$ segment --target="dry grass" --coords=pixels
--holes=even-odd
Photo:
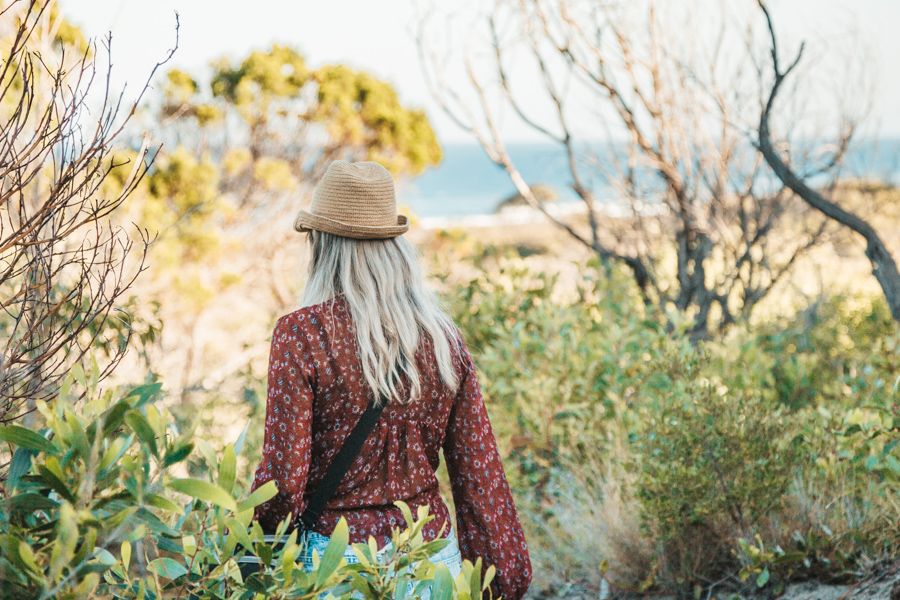
[[[574,586],[585,592],[599,592],[604,576],[614,589],[636,589],[652,568],[652,549],[649,541],[642,535],[637,502],[630,493],[632,479],[622,467],[625,461],[622,457],[608,457],[602,462],[596,458],[587,458],[574,468],[568,469],[548,487],[540,507],[524,507],[521,511],[529,536],[531,557],[536,573],[540,574],[539,584],[549,591],[558,592],[566,587]]]

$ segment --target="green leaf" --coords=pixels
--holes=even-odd
[[[48,575],[49,579],[54,582],[58,580],[63,568],[70,563],[75,554],[76,547],[78,540],[78,528],[74,506],[68,503],[62,503],[59,510],[59,519],[55,529],[56,536],[51,553]]]
[[[72,442],[86,463],[90,458],[90,446],[84,429],[80,421],[75,414],[68,410],[65,410],[65,420],[72,433]]]
[[[158,456],[158,452],[155,435],[146,418],[139,412],[135,410],[129,410],[124,418],[126,422],[140,439],[149,447],[154,456]]]
[[[34,554],[31,547],[23,540],[20,540],[18,546],[18,554],[23,563],[36,575],[42,575],[42,569],[37,565]]]
[[[485,572],[484,579],[482,586],[482,590],[487,590],[494,577],[496,573],[496,569],[494,565],[489,565]],[[482,560],[479,558],[478,563]]]
[[[147,494],[145,497],[145,503],[160,509],[175,513],[179,513],[182,511],[182,507],[166,497],[156,494]]]
[[[192,535],[186,535],[182,537],[182,545],[183,553],[187,556],[192,556],[196,553],[197,549],[196,538]]]
[[[162,385],[159,381],[155,383],[141,385],[131,389],[125,394],[124,398],[128,398],[134,396],[138,397],[137,407],[141,406],[154,397],[160,392]]]
[[[170,580],[174,580],[188,573],[187,568],[181,563],[169,557],[161,557],[149,562],[148,569],[160,576]]]
[[[248,550],[253,551],[253,543],[247,532],[247,530],[236,518],[230,518],[226,520],[226,524],[230,530],[230,534],[236,537],[238,542]]]
[[[38,471],[40,479],[49,487],[65,498],[65,499],[74,504],[76,502],[74,494],[69,490],[64,482],[46,465],[38,465]]]
[[[125,413],[129,410],[130,406],[126,401],[120,400],[109,409],[105,413],[103,421],[103,432],[104,436],[109,436],[122,423]]]
[[[243,501],[238,504],[238,512],[242,512],[251,508],[253,508],[274,497],[277,495],[277,485],[274,480],[270,480],[256,489]]]
[[[414,520],[410,509],[408,505],[402,501],[394,501],[394,505],[398,507],[402,514],[406,524],[407,528],[411,528],[414,524]]]
[[[11,512],[16,512],[20,511],[27,512],[33,512],[37,510],[56,510],[58,503],[41,494],[29,492],[14,495],[0,502],[0,506]]]
[[[236,474],[236,458],[234,449],[230,444],[225,447],[222,459],[219,466],[219,475],[218,482],[220,487],[227,491],[231,492],[234,486]]]
[[[153,512],[142,506],[134,514],[134,521],[143,524],[158,536],[162,536],[177,537],[181,536],[182,532],[173,528],[168,526],[163,520],[156,516]],[[137,541],[138,537],[133,537],[129,534],[127,538],[133,542]],[[137,530],[136,526],[133,531]]]
[[[222,507],[235,512],[237,511],[237,505],[233,497],[227,491],[216,485],[205,481],[194,479],[176,479],[169,482],[169,487],[174,490],[189,495],[193,497]]]
[[[317,587],[322,587],[337,568],[347,547],[349,539],[349,529],[345,519],[341,518],[330,536],[330,540],[319,566],[316,579],[316,583]]]
[[[888,466],[896,475],[900,475],[900,463],[897,459],[892,456],[886,456],[886,462]]]
[[[21,477],[26,474],[31,470],[32,462],[32,457],[36,452],[22,447],[16,449],[9,468],[7,479],[7,492],[11,492],[16,488]]]
[[[58,449],[48,440],[36,432],[21,426],[15,425],[7,425],[5,426],[0,426],[0,441],[5,441],[13,444],[21,448],[32,450],[42,451],[49,454],[58,454]]]
[[[469,569],[469,581],[470,587],[469,592],[471,600],[475,600],[483,597],[481,583],[481,576],[482,572],[481,565],[481,560],[479,557],[476,562],[475,568]],[[467,564],[464,564],[464,572],[466,569]]]
[[[118,465],[118,462],[128,449],[133,438],[129,435],[127,442],[125,438],[115,438],[104,453],[99,466],[100,471],[106,471],[106,469],[113,465]]]
[[[167,467],[182,461],[193,451],[194,445],[191,441],[186,443],[181,443],[166,453],[162,466]]]
[[[757,587],[761,588],[761,587],[765,586],[768,581],[770,576],[768,568],[766,567],[759,574],[756,579],[756,583]]]
[[[131,558],[132,548],[130,543],[126,540],[121,543],[120,552],[121,550],[122,563],[126,570],[129,568]]]
[[[249,427],[250,421],[248,420],[240,434],[234,444],[234,449],[237,454],[241,453]]]
[[[431,598],[433,600],[450,600],[453,598],[454,586],[453,579],[446,565],[442,564],[437,564],[435,570]]]

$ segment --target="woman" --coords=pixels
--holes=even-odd
[[[425,504],[436,518],[424,528],[425,540],[434,539],[443,526],[451,541],[434,560],[446,562],[455,576],[461,558],[492,564],[498,569],[491,586],[495,597],[522,598],[531,580],[531,567],[526,544],[489,421],[472,358],[459,331],[424,284],[414,247],[400,235],[408,230],[406,216],[397,215],[393,179],[385,168],[374,162],[351,162],[333,161],[315,191],[310,212],[300,211],[294,228],[308,234],[312,249],[302,308],[279,318],[274,328],[269,363],[265,435],[262,455],[251,489],[275,479],[279,495],[257,507],[255,516],[268,532],[289,514],[295,524],[331,461],[373,398],[388,398],[381,415],[313,528],[308,547],[322,548],[341,516],[348,522],[351,543],[364,542],[372,535],[383,548],[393,528],[403,525],[402,514],[392,502],[403,499],[412,509]],[[452,529],[448,508],[440,496],[436,473],[442,449],[448,466],[458,526]]]

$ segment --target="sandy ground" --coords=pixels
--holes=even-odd
[[[831,585],[813,582],[790,584],[781,595],[765,594],[744,596],[726,592],[714,593],[707,600],[769,600],[775,598],[782,600],[900,600],[900,562],[885,569],[878,574],[852,585]],[[586,593],[570,589],[566,594],[558,596],[570,600],[630,600],[640,597],[632,594],[626,595],[602,592],[598,597],[596,592]],[[673,596],[646,596],[655,600],[679,600]]]

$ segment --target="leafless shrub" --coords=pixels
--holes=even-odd
[[[104,66],[99,63],[97,42],[88,42],[80,49],[57,38],[61,18],[53,14],[52,3],[41,0],[20,1],[9,4],[0,14],[0,33],[7,47],[0,71],[0,282],[2,349],[0,356],[0,423],[15,421],[34,410],[36,400],[49,398],[56,392],[62,376],[77,364],[83,363],[92,347],[101,343],[108,348],[95,376],[103,378],[113,370],[125,352],[130,334],[129,317],[116,304],[145,266],[144,260],[151,237],[139,228],[134,239],[114,219],[115,213],[135,188],[151,163],[146,136],[132,165],[123,164],[114,153],[126,126],[148,87],[150,78],[132,103],[110,89],[111,60]],[[99,44],[110,57],[111,35]],[[127,175],[110,177],[115,169]],[[175,48],[150,74],[173,55]]]
[[[433,97],[452,120],[476,139],[493,162],[504,169],[524,200],[572,238],[608,263],[624,265],[632,274],[646,305],[657,310],[672,326],[675,314],[686,315],[694,338],[708,337],[747,317],[809,249],[821,241],[826,222],[799,202],[782,182],[766,177],[764,156],[749,142],[754,125],[746,123],[745,115],[758,113],[757,66],[752,59],[756,33],[737,27],[720,3],[705,3],[703,18],[716,24],[701,29],[691,24],[699,9],[680,10],[667,3],[584,2],[577,0],[496,0],[474,19],[452,13],[453,22],[435,5],[422,12],[416,33],[422,66]],[[583,202],[586,224],[561,216],[539,201],[511,155],[503,131],[503,121],[516,117],[531,130],[561,148],[574,195]],[[817,172],[826,179],[837,171],[846,151],[852,126],[828,163]],[[454,67],[468,80],[467,90],[449,84]],[[598,195],[598,181],[612,187],[613,202]],[[798,216],[789,232],[780,225],[786,211]],[[604,131],[603,151],[585,134]],[[455,61],[453,41],[461,41],[462,61]],[[457,31],[463,31],[465,40],[453,40]],[[727,42],[745,38],[744,46]],[[451,25],[465,19],[457,30]]]

